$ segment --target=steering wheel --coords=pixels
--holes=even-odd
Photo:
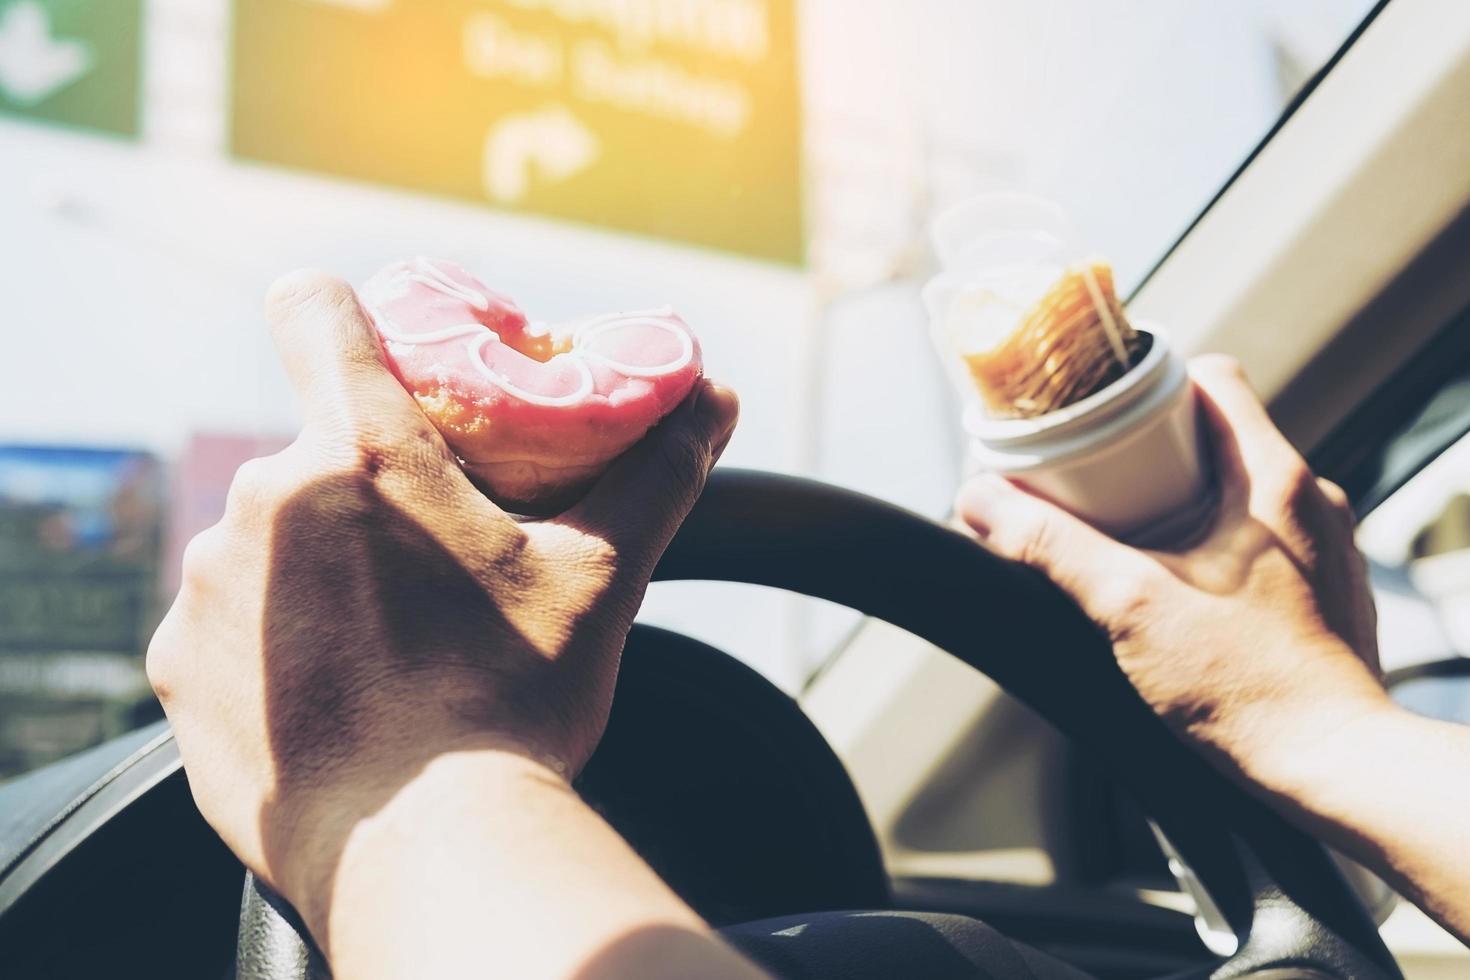
[[[654,580],[717,580],[773,587],[838,603],[909,631],[986,674],[1069,736],[1087,745],[1152,818],[1207,892],[1240,941],[1235,955],[1192,976],[1222,979],[1251,976],[1383,980],[1402,976],[1378,935],[1375,925],[1322,846],[1225,778],[1178,740],[1139,697],[1117,666],[1107,640],[1068,598],[1038,572],[997,558],[949,528],[875,499],[817,482],[752,471],[722,469],[713,474],[705,492],[659,564]],[[242,908],[237,974],[241,980],[324,977],[327,970],[288,906],[262,886],[248,882]]]

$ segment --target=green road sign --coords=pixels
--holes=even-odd
[[[793,0],[235,0],[232,151],[242,157],[487,202],[494,205],[795,263],[801,261],[800,125]]]
[[[0,112],[130,136],[138,135],[141,46],[142,0],[0,0]]]

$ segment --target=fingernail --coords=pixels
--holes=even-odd
[[[972,478],[963,485],[956,496],[955,511],[978,536],[985,537],[990,534],[996,505],[1015,489],[1004,478],[992,473],[982,473]]]
[[[706,381],[698,394],[695,407],[697,417],[711,435],[711,444],[718,443],[730,433],[738,419],[739,407],[738,397],[733,390],[714,383]]]

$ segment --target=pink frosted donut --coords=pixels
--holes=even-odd
[[[359,294],[384,343],[389,364],[481,486],[502,503],[532,508],[560,504],[582,489],[686,397],[702,370],[700,346],[689,327],[669,309],[609,315],[555,328],[529,323],[520,309],[454,263],[420,257],[388,266],[367,282]]]

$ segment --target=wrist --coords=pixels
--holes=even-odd
[[[333,918],[357,913],[344,907],[345,901],[365,893],[359,886],[342,887],[343,881],[371,882],[385,889],[413,889],[417,871],[454,843],[452,838],[468,825],[486,826],[496,811],[514,812],[543,797],[574,795],[559,763],[524,750],[520,745],[497,740],[485,745],[470,744],[447,750],[409,766],[380,766],[372,778],[354,777],[341,789],[315,792],[308,814],[298,821],[279,885],[325,952],[330,947]]]
[[[308,924],[336,974],[375,980],[428,976],[467,976],[483,968],[484,950],[492,949],[507,976],[572,976],[592,972],[631,936],[654,932],[674,934],[711,956],[723,949],[708,936],[706,927],[575,792],[554,768],[514,751],[472,749],[437,755],[376,810],[354,822],[330,876],[317,889]],[[651,976],[717,975],[692,966],[688,969],[636,970],[626,975]]]
[[[1304,699],[1284,710],[1288,713],[1271,725],[1262,727],[1270,733],[1264,743],[1253,746],[1247,757],[1235,760],[1246,778],[1269,794],[1305,806],[1306,801],[1326,801],[1344,785],[1355,782],[1362,763],[1396,740],[1394,736],[1409,716],[1376,685],[1371,688],[1339,692]]]

